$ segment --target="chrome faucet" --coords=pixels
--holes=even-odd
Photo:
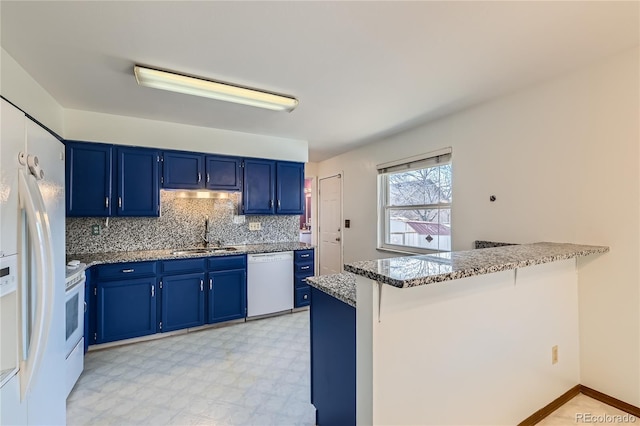
[[[204,247],[207,248],[209,244],[209,217],[207,216],[205,216],[205,230],[203,236],[202,234],[202,238],[204,242]]]
[[[222,240],[210,241],[209,228],[210,223],[209,218],[208,216],[205,216],[205,229],[204,233],[201,237],[204,243],[204,248],[208,248],[209,244],[213,244],[214,247],[221,247],[222,245]]]

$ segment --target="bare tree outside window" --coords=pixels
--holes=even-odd
[[[384,239],[383,244],[392,248],[406,249],[417,248],[419,253],[425,250],[451,251],[451,215],[452,187],[451,182],[452,172],[451,163],[434,166],[385,174],[382,179],[383,187],[384,213]]]

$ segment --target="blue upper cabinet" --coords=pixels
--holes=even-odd
[[[269,160],[245,159],[244,166],[243,205],[245,214],[283,214],[298,215],[303,213],[304,199],[304,163],[286,162]]]
[[[163,180],[162,187],[169,189],[199,189],[204,188],[205,181],[204,176],[204,156],[200,154],[177,152],[170,152],[168,151],[163,153]]]
[[[276,162],[270,160],[244,159],[243,205],[243,210],[244,214],[273,214],[275,211],[275,192]]]
[[[241,158],[220,156],[206,156],[206,181],[205,185],[207,189],[230,191],[238,191],[242,190],[242,170],[241,166],[242,162]]]
[[[154,150],[135,148],[116,148],[117,162],[117,213],[121,216],[159,216],[159,152]]]
[[[67,216],[96,217],[123,216],[159,216],[159,152],[152,149],[128,147],[116,147],[104,144],[83,142],[66,142],[66,202]]]
[[[86,216],[103,217],[112,215],[112,201],[111,197],[112,181],[112,156],[113,146],[94,143],[72,142],[66,142],[66,208],[67,216]]]
[[[276,214],[303,214],[304,204],[304,164],[291,162],[277,162],[276,169]]]

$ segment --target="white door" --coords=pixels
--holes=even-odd
[[[341,234],[342,211],[341,175],[337,175],[331,177],[320,179],[319,190],[319,233],[320,239],[319,267],[320,275],[325,275],[341,273],[343,264],[342,257],[342,232]]]

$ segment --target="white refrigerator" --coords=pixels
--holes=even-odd
[[[64,145],[11,104],[1,98],[0,143],[0,396],[0,425],[62,425],[66,424],[65,358],[65,190]]]

